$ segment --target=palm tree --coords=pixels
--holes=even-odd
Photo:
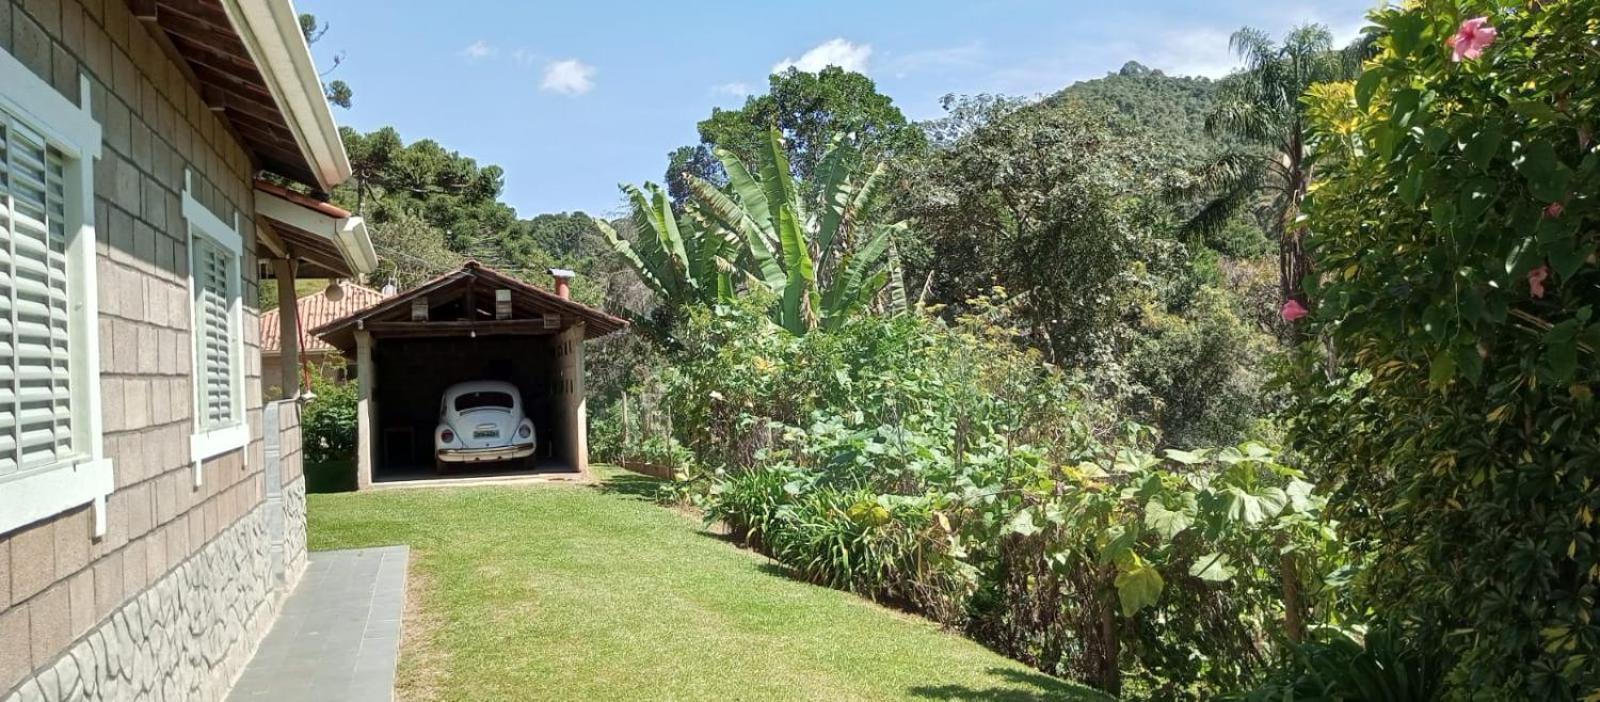
[[[1218,103],[1206,120],[1207,131],[1220,138],[1233,140],[1239,145],[1197,172],[1191,192],[1204,195],[1204,205],[1188,224],[1189,233],[1210,234],[1221,229],[1231,216],[1245,209],[1253,209],[1279,243],[1280,291],[1284,301],[1295,299],[1305,304],[1301,282],[1311,269],[1304,242],[1305,228],[1296,222],[1313,175],[1308,145],[1309,127],[1301,97],[1314,84],[1355,78],[1367,45],[1360,41],[1345,50],[1334,50],[1332,34],[1323,25],[1311,24],[1293,29],[1277,44],[1265,32],[1247,27],[1231,35],[1230,48],[1243,60],[1245,69],[1224,79]]]

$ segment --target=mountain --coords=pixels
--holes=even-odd
[[[1205,118],[1212,108],[1221,82],[1202,77],[1171,76],[1131,60],[1119,70],[1097,79],[1078,82],[1045,99],[1045,104],[1076,103],[1108,112],[1117,126],[1134,131],[1144,131],[1178,151],[1185,160],[1202,158],[1214,154],[1223,144],[1205,133]]]

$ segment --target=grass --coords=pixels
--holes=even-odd
[[[994,702],[1107,699],[1095,692],[1043,675],[920,618],[889,610],[855,596],[793,580],[770,561],[703,530],[695,519],[648,502],[654,480],[602,468],[602,487],[546,486],[421,489],[310,495],[310,543],[315,551],[403,543],[412,546],[411,587],[397,693],[402,700],[983,700]]]
[[[348,492],[356,489],[356,470],[353,460],[345,459],[318,463],[306,462],[304,469],[307,493],[325,493]]]

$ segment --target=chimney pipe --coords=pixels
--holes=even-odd
[[[576,274],[573,270],[554,268],[548,270],[554,279],[555,294],[563,299],[570,299],[570,281]]]

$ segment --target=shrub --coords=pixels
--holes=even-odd
[[[312,391],[314,397],[305,404],[301,416],[304,458],[309,464],[354,459],[357,448],[357,390],[354,382],[338,382],[327,380],[320,374],[313,374]]]
[[[693,313],[679,335],[684,346],[663,378],[676,436],[696,459],[681,487],[708,514],[807,579],[921,611],[1047,672],[1069,675],[1116,692],[1127,669],[1138,686],[1156,696],[1198,698],[1251,681],[1276,649],[1286,617],[1297,623],[1329,619],[1320,577],[1343,563],[1331,532],[1318,521],[1322,505],[1296,473],[1256,445],[1215,453],[1174,452],[1168,460],[1151,456],[1152,431],[1117,425],[1081,382],[1017,345],[1005,303],[980,299],[953,325],[926,316],[862,317],[797,338],[770,323],[760,302]],[[1303,603],[1290,614],[1283,598],[1291,595]]]
[[[1404,623],[1403,635],[1448,656],[1447,696],[1457,699],[1595,699],[1600,693],[1600,452],[1600,413],[1592,397],[1600,376],[1599,268],[1596,264],[1600,157],[1595,151],[1594,116],[1600,109],[1600,61],[1594,61],[1594,28],[1600,5],[1593,0],[1498,3],[1427,0],[1375,12],[1380,51],[1358,83],[1323,87],[1311,94],[1322,178],[1308,205],[1315,258],[1325,275],[1313,289],[1314,327],[1331,344],[1307,349],[1295,378],[1301,391],[1292,426],[1297,442],[1335,494],[1338,517],[1364,553],[1357,592],[1380,619]],[[1479,16],[1497,35],[1486,48],[1468,20]],[[1472,41],[1451,39],[1464,30]]]

